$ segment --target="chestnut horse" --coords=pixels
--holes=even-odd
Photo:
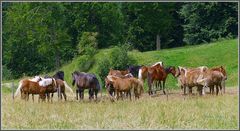
[[[171,66],[167,68],[165,68],[161,66],[160,65],[159,63],[158,65],[156,65],[152,67],[148,68],[148,72],[147,76],[148,80],[149,92],[148,90],[149,94],[149,95],[153,94],[152,89],[152,85],[154,81],[158,81],[160,84],[161,85],[161,81],[163,81],[163,85],[161,86],[159,87],[163,87],[163,93],[166,94],[165,89],[165,82],[169,73],[171,73],[174,77],[175,73],[175,67]],[[156,94],[156,91],[155,92]]]
[[[35,95],[33,94],[39,94],[39,98],[43,100],[44,101],[46,97],[45,93],[48,92],[46,91],[52,88],[55,88],[56,87],[56,83],[54,79],[49,80],[48,78],[48,80],[44,80],[40,81],[42,83],[32,81],[27,79],[24,79],[19,82],[19,85],[15,93],[14,97],[16,97],[19,93],[20,91],[22,96],[23,93],[24,95],[28,98],[24,99],[28,101],[29,97],[29,94]],[[34,102],[34,97],[33,100]]]

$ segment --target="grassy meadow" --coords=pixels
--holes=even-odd
[[[193,96],[182,96],[180,89],[176,86],[177,80],[170,74],[165,84],[169,93],[168,97],[164,95],[161,90],[156,96],[150,97],[146,93],[138,100],[120,100],[116,102],[110,102],[104,91],[103,96],[99,102],[89,102],[86,90],[85,100],[81,102],[75,100],[75,94],[67,93],[68,101],[57,101],[57,95],[55,95],[53,103],[46,102],[42,103],[37,102],[37,96],[35,96],[35,102],[32,102],[31,97],[27,103],[18,97],[13,102],[10,88],[6,85],[2,86],[2,129],[238,129],[239,116],[238,75],[238,44],[237,39],[219,41],[214,43],[169,49],[165,49],[158,51],[150,51],[146,52],[132,51],[128,54],[136,59],[139,65],[151,65],[159,61],[163,61],[166,66],[182,66],[191,67],[204,66],[213,67],[223,65],[226,69],[228,77],[226,84],[226,94],[217,96],[213,96],[208,94],[204,96],[193,95]],[[78,69],[78,57],[71,62],[66,64],[61,68],[65,73],[65,79],[72,88],[71,83],[71,73]],[[96,63],[103,57],[108,57],[112,49],[101,49],[95,56]],[[96,73],[97,64],[94,64],[88,72]],[[19,80],[13,80],[16,86]],[[2,83],[8,83],[12,81],[5,81]],[[47,74],[54,74],[55,72]]]
[[[76,101],[72,95],[68,94],[69,98],[67,102],[62,101],[58,101],[56,97],[52,104],[47,102],[43,103],[33,102],[32,101],[26,102],[19,99],[12,100],[10,94],[2,94],[2,129],[238,129],[238,88],[229,88],[226,94],[218,96],[212,96],[208,94],[205,96],[201,97],[197,95],[193,96],[183,96],[179,94],[179,92],[172,91],[168,98],[160,92],[157,97],[151,97],[145,94],[138,100],[122,100],[112,103],[104,94],[100,102],[89,102],[86,95],[83,102]]]

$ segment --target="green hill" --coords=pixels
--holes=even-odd
[[[178,48],[168,49],[164,49],[159,51],[155,51],[141,52],[135,51],[129,52],[130,56],[134,57],[139,65],[151,65],[159,61],[163,61],[166,66],[179,66],[192,67],[196,67],[204,65],[209,67],[213,67],[223,65],[226,69],[228,77],[227,83],[226,81],[227,86],[234,86],[238,85],[238,43],[236,38],[232,40],[225,40],[208,44],[205,44],[193,46],[187,46]],[[70,64],[66,64],[61,68],[65,73],[65,78],[68,83],[71,83],[71,74],[74,70],[78,70],[78,58],[75,58]],[[105,57],[109,56],[112,49],[102,49],[94,56],[96,61],[94,62],[97,63],[101,59]],[[176,86],[177,80],[171,75],[169,75],[166,84],[167,87],[172,88],[177,88]],[[96,70],[97,68],[97,64],[94,64],[88,72],[95,73],[97,74]]]
[[[226,82],[226,86],[238,86],[238,43],[236,38],[231,40],[225,40],[212,43],[192,46],[188,46],[177,48],[169,49],[165,49],[158,51],[153,51],[143,52],[133,51],[129,52],[129,55],[136,59],[139,65],[151,65],[159,61],[163,61],[166,66],[175,66],[196,67],[206,65],[204,66],[213,67],[223,65],[227,71],[228,79]],[[79,62],[80,64],[79,57],[73,59],[70,63],[64,65],[60,70],[63,70],[65,73],[65,79],[70,85],[72,81],[71,73],[74,71],[79,69]],[[93,74],[98,74],[96,70],[98,65],[96,63],[101,59],[110,55],[112,48],[107,49],[101,49],[94,57],[95,61],[93,65],[88,72],[95,73]],[[166,87],[173,89],[178,89],[177,85],[177,80],[170,74],[167,79],[166,83]],[[51,75],[56,72],[53,72],[48,74]],[[16,84],[18,80],[15,80]],[[102,85],[105,83],[101,83]]]

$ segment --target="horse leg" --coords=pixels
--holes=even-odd
[[[165,88],[165,79],[163,82],[163,91],[164,95],[166,95]]]
[[[26,97],[27,95],[27,102],[29,99],[29,93],[27,93]]]
[[[79,93],[79,99],[81,102],[81,97],[82,93],[81,95],[82,90],[81,92],[80,87],[78,91]]]
[[[50,93],[47,93],[47,97],[49,103],[50,100]]]
[[[216,95],[218,95],[219,91],[219,87],[220,86],[216,85]]]
[[[32,99],[34,103],[34,94],[32,94]]]
[[[79,91],[77,87],[76,92],[76,98],[78,101],[78,95]]]
[[[51,98],[51,102],[53,102],[53,97],[54,93],[52,93]]]
[[[82,89],[81,94],[82,98],[81,98],[83,101],[84,97],[84,89]]]
[[[130,102],[131,100],[131,91],[129,91],[129,92]]]
[[[117,96],[117,101],[119,98],[119,91],[116,92]]]
[[[63,95],[66,102],[67,98],[65,91],[64,90]]]
[[[97,97],[98,91],[99,90],[95,89],[95,100],[97,100]]]

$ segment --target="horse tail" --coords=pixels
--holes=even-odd
[[[101,94],[101,98],[102,96],[102,87],[100,85],[98,80],[96,78],[97,85],[97,89],[99,89]]]
[[[65,87],[72,93],[73,93],[73,91],[68,85],[66,82],[67,81],[63,81]]]
[[[15,98],[19,93],[22,86],[22,80],[21,82],[20,80],[19,85],[14,95]]]
[[[138,77],[141,81],[142,79],[142,69],[140,67],[138,74]]]

